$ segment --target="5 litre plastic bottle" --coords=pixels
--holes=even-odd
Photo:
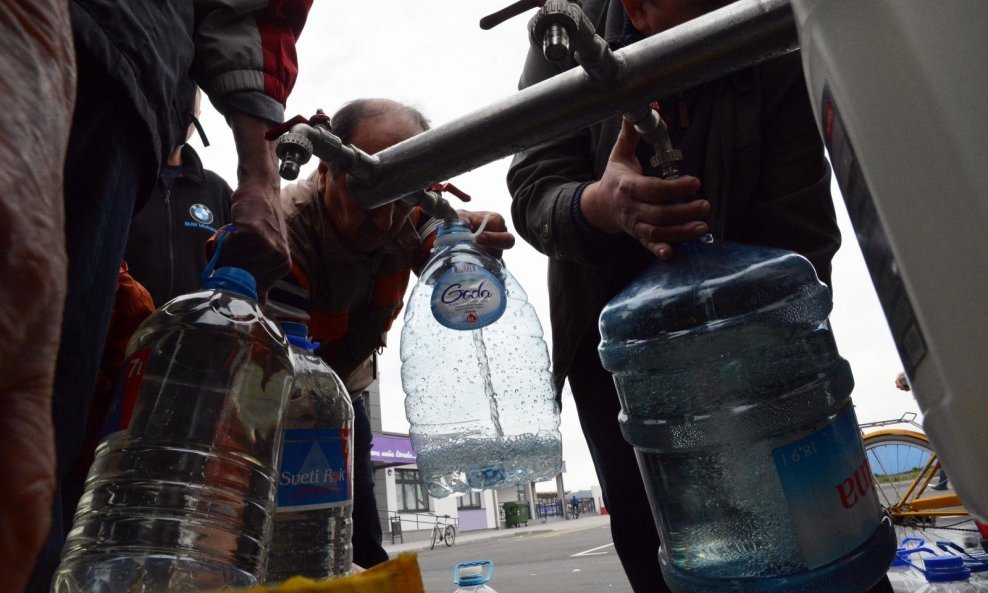
[[[971,581],[971,570],[965,567],[963,559],[957,556],[939,556],[924,559],[927,583],[918,589],[916,593],[984,593],[988,590],[980,584]]]
[[[672,260],[654,264],[607,305],[600,316],[602,362],[614,375],[622,407],[620,422],[625,438],[635,447],[663,545],[660,558],[664,577],[674,591],[707,592],[846,593],[865,591],[882,577],[896,552],[895,535],[877,500],[875,485],[864,454],[850,397],[853,381],[848,363],[839,356],[827,319],[832,306],[830,294],[806,259],[794,253],[707,239],[679,245]]]
[[[293,376],[287,342],[279,327],[263,315],[258,305],[253,276],[241,269],[220,268],[205,282],[203,291],[180,296],[165,304],[140,326],[129,344],[123,389],[138,396],[128,429],[112,435],[99,446],[52,584],[54,593],[160,593],[183,590],[206,591],[257,584],[263,574],[274,509],[275,474],[283,411]]]
[[[266,582],[275,583],[299,575],[315,579],[321,579],[349,574],[352,566],[353,448],[353,411],[349,396],[340,378],[314,351],[317,346],[308,340],[308,328],[305,324],[281,322],[290,344],[295,376],[284,420],[284,437],[278,472],[277,504],[271,545],[269,550]]]
[[[895,593],[914,593],[927,582],[923,570],[911,562],[911,556],[925,553],[935,555],[935,550],[923,547],[924,541],[918,538],[905,538],[897,550],[897,554],[887,573],[891,585]],[[909,542],[916,542],[916,546],[910,547]]]
[[[432,254],[412,292],[401,337],[402,383],[407,396],[405,406],[419,471],[431,495],[438,497],[514,483],[545,480],[556,475],[561,468],[561,440],[558,411],[541,324],[520,285],[499,261],[479,250],[467,225],[457,221],[439,228]]]
[[[491,588],[485,584],[491,580],[493,571],[493,562],[488,560],[459,563],[454,568],[454,573],[453,582],[459,586],[454,593],[497,593]]]

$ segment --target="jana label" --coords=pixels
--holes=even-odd
[[[440,277],[436,283],[431,302],[432,312],[437,321],[444,326],[456,330],[470,330],[482,328],[495,322],[501,317],[506,307],[506,298],[504,286],[498,278],[486,269],[470,265],[455,265]]]
[[[864,455],[856,419],[852,411],[846,410],[830,425],[804,438],[773,450],[773,456],[795,530],[808,567],[815,568],[849,552],[865,541],[877,528],[881,513],[872,475]]]

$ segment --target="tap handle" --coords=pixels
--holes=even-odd
[[[312,143],[303,135],[292,132],[286,132],[279,137],[276,149],[276,155],[281,161],[279,172],[280,176],[289,181],[294,180],[298,177],[302,165],[306,164],[310,160],[314,149]]]

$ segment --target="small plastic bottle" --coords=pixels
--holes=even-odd
[[[275,470],[280,445],[282,416],[293,376],[287,341],[279,326],[264,316],[258,304],[254,278],[244,270],[228,267],[214,271],[200,292],[180,296],[166,303],[139,327],[129,345],[122,390],[137,394],[130,427],[107,438],[98,448],[52,586],[53,593],[159,593],[190,590],[206,591],[256,585],[263,575],[274,510]]]
[[[348,392],[338,376],[314,351],[318,345],[308,341],[308,327],[300,323],[280,322],[290,344],[295,377],[284,419],[284,438],[278,470],[279,482],[272,540],[269,550],[266,582],[276,583],[297,575],[315,579],[322,579],[349,574],[352,566],[353,450],[353,411]]]
[[[963,559],[957,556],[950,555],[924,558],[925,568],[924,572],[927,583],[918,589],[916,593],[982,593],[988,590],[978,584],[971,581],[971,570],[965,567]]]
[[[887,575],[894,591],[897,593],[911,593],[915,591],[925,584],[926,580],[922,572],[910,564],[907,557],[898,553],[895,559],[889,569]]]
[[[491,488],[504,484],[552,479],[561,468],[561,440],[558,411],[541,324],[525,292],[500,261],[479,250],[467,224],[458,221],[439,228],[432,254],[410,296],[401,337],[402,383],[406,394],[405,407],[420,474],[431,495],[441,498],[454,493]]]
[[[485,584],[491,580],[494,566],[492,561],[487,560],[459,563],[454,568],[454,574],[453,581],[458,587],[454,593],[496,593],[496,591]]]

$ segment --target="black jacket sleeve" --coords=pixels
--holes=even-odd
[[[507,176],[507,184],[513,199],[511,211],[514,225],[521,236],[538,250],[551,258],[588,264],[601,263],[608,252],[608,247],[615,239],[578,223],[574,216],[574,200],[585,185],[595,180],[595,151],[593,135],[589,127],[516,154],[510,166]],[[543,57],[540,45],[532,42],[519,85],[519,90],[541,82],[559,73],[559,69]]]

